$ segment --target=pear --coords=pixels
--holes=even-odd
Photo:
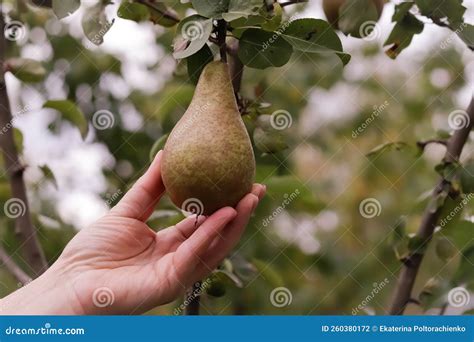
[[[251,190],[255,175],[255,160],[251,142],[237,106],[230,78],[227,64],[219,61],[214,61],[206,65],[201,74],[189,107],[170,133],[164,148],[162,160],[162,177],[167,192],[173,203],[185,211],[192,212],[199,215],[209,215],[218,209],[227,206],[235,206],[241,198]]]
[[[338,22],[340,14],[339,11],[340,7],[348,0],[323,0],[323,10],[326,16],[328,22],[336,29],[338,29]],[[380,18],[384,5],[384,0],[372,0],[377,10],[378,18]]]

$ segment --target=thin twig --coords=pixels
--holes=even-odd
[[[226,43],[227,25],[226,21],[222,19],[218,21],[217,28],[217,40],[219,47],[220,55],[222,62],[226,63],[227,61],[227,47]]]
[[[304,3],[309,1],[307,0],[291,0],[293,1],[288,1],[280,3],[280,6],[283,7],[295,4]]]
[[[409,301],[420,265],[423,259],[423,253],[418,253],[415,251],[408,256],[409,262],[405,263],[400,274],[392,304],[389,313],[393,315],[399,315],[403,313]],[[467,110],[469,119],[466,126],[456,131],[447,141],[447,147],[444,159],[444,163],[456,163],[459,159],[470,132],[474,124],[474,99],[473,97]],[[416,236],[422,241],[424,246],[430,242],[441,212],[443,209],[443,205],[434,210],[430,207],[426,208],[419,228]],[[450,182],[442,178],[437,185],[432,194],[432,198],[436,199],[438,195],[445,191],[449,193],[452,187]]]
[[[28,283],[32,280],[15,262],[7,253],[3,248],[4,247],[0,246],[0,259],[3,263],[3,267],[4,265],[16,279],[23,284],[27,284]]]
[[[37,276],[47,269],[47,263],[42,249],[37,237],[36,231],[31,220],[23,175],[24,167],[20,162],[17,149],[14,140],[12,128],[4,130],[0,137],[0,146],[2,150],[5,167],[8,173],[12,198],[18,206],[20,215],[15,215],[15,233],[17,237],[22,244],[22,251],[29,265],[35,272]],[[11,126],[13,119],[11,112],[10,107],[3,70],[0,70],[0,127],[7,128]],[[0,65],[4,64],[5,60],[6,40],[3,33],[0,38]],[[3,15],[0,15],[0,32],[3,32],[5,25]],[[0,5],[4,2],[0,0]]]
[[[164,18],[171,20],[177,23],[181,22],[180,21],[180,19],[174,15],[166,11],[164,11],[158,7],[152,2],[154,1],[142,0],[136,0],[136,2],[144,5],[147,6],[155,11],[159,12]]]

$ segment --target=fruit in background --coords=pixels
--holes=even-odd
[[[216,60],[206,65],[201,74],[191,103],[183,116],[172,130],[164,147],[162,167],[162,175],[164,184],[173,203],[183,210],[199,214],[208,215],[220,208],[226,206],[235,206],[242,197],[251,190],[255,175],[255,163],[254,154],[248,134],[240,115],[235,98],[230,78],[227,64]]]
[[[357,0],[323,0],[323,10],[328,21],[334,28],[339,29],[339,19],[341,14],[343,14],[339,12],[341,6],[345,5],[346,1],[359,1]],[[384,5],[384,0],[366,0],[368,1],[372,1],[375,6],[377,13],[377,18],[373,18],[377,20],[380,18]]]

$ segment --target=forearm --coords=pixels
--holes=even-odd
[[[70,315],[85,314],[75,298],[73,289],[70,287],[50,270],[28,284],[0,300],[0,315]]]

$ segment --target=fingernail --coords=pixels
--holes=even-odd
[[[255,198],[254,199],[252,206],[252,212],[255,210],[259,202],[258,198],[257,197]]]

